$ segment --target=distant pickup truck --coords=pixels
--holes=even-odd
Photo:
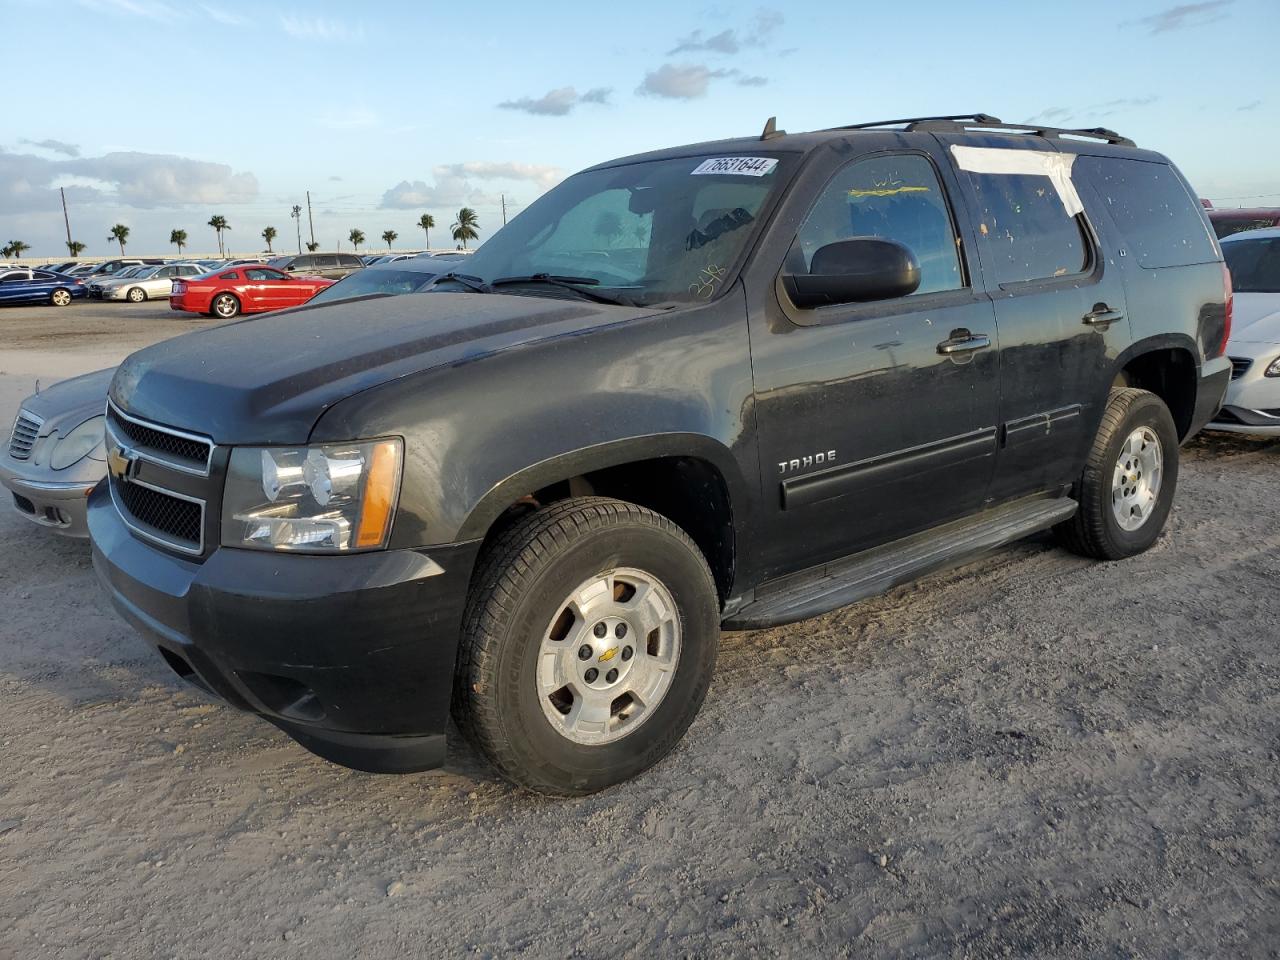
[[[90,498],[88,520],[97,570],[117,609],[149,639],[179,676],[278,725],[319,755],[365,770],[408,771],[441,765],[449,714],[500,772],[528,790],[585,794],[641,773],[680,741],[708,691],[722,629],[763,628],[812,617],[1036,531],[1052,528],[1071,551],[1113,561],[1147,550],[1162,532],[1174,498],[1180,446],[1219,410],[1229,378],[1230,283],[1203,209],[1170,161],[1110,131],[1015,127],[978,114],[859,125],[683,146],[604,163],[562,181],[421,295],[360,299],[201,331],[132,354],[114,375],[106,417],[108,480]]]

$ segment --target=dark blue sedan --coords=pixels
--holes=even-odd
[[[80,279],[46,270],[19,268],[0,271],[0,304],[22,304],[41,303],[60,307],[69,305],[74,299],[86,297],[87,291]]]

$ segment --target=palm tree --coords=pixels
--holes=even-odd
[[[66,242],[70,256],[77,258],[87,245],[81,242],[72,240]]]
[[[130,230],[128,226],[121,224],[116,224],[111,228],[109,237],[107,238],[109,242],[113,240],[119,243],[121,255],[123,256],[126,243]]]
[[[365,235],[361,230],[354,228],[349,231],[349,240],[353,245],[357,252],[360,244],[365,242]]]
[[[187,231],[180,229],[171,230],[169,242],[177,246],[179,256],[181,256],[183,246],[186,245],[188,238]]]
[[[434,217],[431,214],[423,213],[420,218],[417,225],[424,230],[424,235],[426,246],[429,249],[429,229],[435,227]]]
[[[276,238],[278,231],[272,226],[266,226],[263,230],[261,235],[267,243],[268,253],[273,253],[272,246],[272,241]]]
[[[389,251],[394,240],[398,238],[398,234],[392,230],[387,230],[382,233],[381,237],[387,245]]]
[[[7,246],[0,251],[0,255],[7,257],[20,258],[25,251],[30,249],[30,245],[20,240],[9,241]]]
[[[463,249],[467,249],[467,241],[478,239],[480,229],[477,214],[472,208],[464,207],[458,212],[456,221],[451,228],[452,236],[455,241],[460,241]]]
[[[310,252],[314,252],[319,249],[320,245],[319,242],[310,241],[305,244],[307,251]]]
[[[223,232],[231,229],[228,223],[224,217],[220,215],[213,215],[207,225],[215,229],[217,236],[220,256],[224,255]]]

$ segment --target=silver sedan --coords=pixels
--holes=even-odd
[[[1232,377],[1223,406],[1207,429],[1261,435],[1280,436],[1280,227],[1238,233],[1223,239],[1221,243],[1234,288],[1233,324],[1227,350],[1233,366]]]
[[[66,380],[23,400],[8,442],[0,451],[0,482],[10,493],[16,510],[32,521],[67,536],[87,538],[86,509],[88,494],[106,474],[104,439],[104,414],[107,390],[114,372],[114,367]]]
[[[132,276],[104,281],[100,284],[102,299],[119,301],[124,300],[137,303],[157,299],[167,299],[171,296],[172,282],[176,279],[201,275],[209,271],[204,267],[193,263],[181,263],[146,267]]]

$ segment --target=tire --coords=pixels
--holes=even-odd
[[[210,306],[210,315],[225,320],[232,319],[241,312],[241,304],[237,297],[228,293],[222,293],[214,297]]]
[[[590,794],[635,776],[661,760],[683,736],[704,700],[717,657],[720,619],[716,585],[703,555],[684,531],[662,515],[632,504],[603,497],[567,499],[524,517],[496,539],[480,558],[468,600],[455,678],[453,713],[463,732],[505,778],[532,792],[565,796]],[[567,606],[589,584],[607,583],[574,613]],[[559,682],[560,668],[576,673],[570,683],[549,694]],[[604,685],[602,690],[588,689],[587,682]]]
[[[138,303],[145,302],[148,298],[145,290],[138,287],[132,287],[126,293],[126,299],[133,303]]]
[[[65,288],[59,287],[51,292],[49,301],[52,306],[59,307],[63,307],[67,306],[71,303],[73,298],[71,292]]]
[[[1074,553],[1101,560],[1120,560],[1150,549],[1165,527],[1175,494],[1179,462],[1179,438],[1168,406],[1155,394],[1135,388],[1112,389],[1102,420],[1074,494],[1080,506],[1075,516],[1054,528],[1061,543]],[[1153,450],[1159,461],[1158,480],[1152,465]],[[1158,489],[1151,490],[1152,482],[1158,482]]]

